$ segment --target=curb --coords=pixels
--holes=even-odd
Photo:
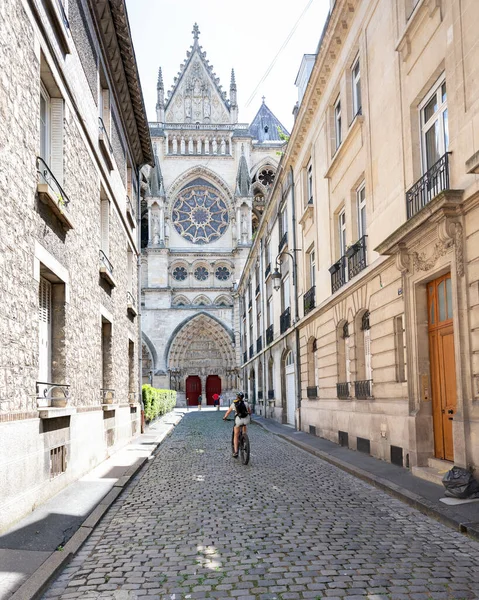
[[[440,508],[425,499],[421,496],[403,488],[384,478],[377,476],[334,457],[325,452],[312,447],[304,443],[294,439],[287,435],[282,433],[277,433],[267,428],[265,424],[256,420],[255,419],[254,423],[270,433],[311,454],[372,485],[377,488],[402,501],[422,513],[435,519],[445,525],[479,541],[479,523],[475,522],[463,522],[442,512]]]
[[[90,513],[65,545],[63,549],[54,551],[30,577],[10,596],[8,600],[37,600],[54,578],[71,560],[91,534],[113,503],[129,485],[132,480],[156,452],[158,448],[171,434],[176,426],[182,419],[184,415],[182,413],[179,420],[175,423],[171,422],[167,423],[170,427],[168,431],[160,436],[158,441],[150,442],[155,446],[149,456],[138,458],[118,480],[96,507]]]

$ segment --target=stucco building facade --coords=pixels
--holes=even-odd
[[[477,83],[479,6],[475,2],[412,0],[394,2],[336,0],[333,4],[315,56],[306,55],[298,77],[299,98],[293,130],[265,209],[270,221],[261,225],[240,284],[240,296],[247,296],[247,284],[262,261],[267,268],[259,273],[258,285],[264,292],[262,315],[271,295],[274,333],[266,347],[244,365],[245,384],[252,390],[251,375],[262,372],[262,390],[272,390],[270,402],[262,393],[266,415],[294,424],[301,429],[413,469],[418,474],[447,469],[451,462],[474,467],[479,463],[479,397],[477,312],[478,308],[479,221],[478,156],[479,90]],[[265,254],[270,246],[281,254],[281,290],[270,294],[268,281],[275,262]],[[275,246],[283,234],[277,213],[289,213],[287,244]],[[280,315],[298,302],[298,314],[282,332]],[[297,287],[290,285],[292,265],[296,265]],[[260,329],[264,336],[269,320]],[[258,320],[253,309],[251,322]]]
[[[71,0],[67,2],[7,0],[0,5],[0,133],[2,140],[0,231],[0,288],[2,297],[0,383],[0,531],[89,470],[139,432],[140,409],[139,400],[138,237],[139,167],[154,162],[124,2]]]
[[[200,394],[205,404],[212,404],[215,392],[229,398],[238,385],[238,367],[243,349],[240,337],[238,309],[235,305],[236,283],[242,271],[264,208],[264,199],[274,179],[278,158],[277,153],[283,144],[278,129],[287,132],[263,101],[252,124],[239,123],[235,76],[232,70],[228,97],[199,43],[200,32],[196,23],[192,31],[193,41],[172,88],[166,95],[161,69],[158,76],[157,122],[149,123],[157,166],[147,172],[148,188],[142,211],[142,297],[143,379],[158,387],[170,387],[177,390],[178,405],[197,405]]]

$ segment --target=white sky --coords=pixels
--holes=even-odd
[[[226,0],[126,0],[148,119],[155,122],[156,88],[158,68],[162,67],[166,96],[193,40],[192,32],[193,24],[197,21],[200,31],[200,42],[229,99],[230,69],[235,68],[240,122],[251,122],[260,106],[263,94],[268,106],[290,132],[293,123],[292,110],[297,98],[297,89],[294,84],[303,54],[315,53],[329,8],[330,0],[313,0],[291,39],[248,107],[246,103],[310,0],[237,0],[233,2]]]

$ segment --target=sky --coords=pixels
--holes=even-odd
[[[156,121],[156,90],[158,67],[162,66],[165,94],[170,89],[189,48],[193,42],[192,30],[194,23],[198,23],[200,33],[199,42],[229,98],[231,68],[235,69],[239,110],[239,122],[250,123],[259,109],[264,95],[266,103],[287,130],[291,131],[293,123],[292,111],[297,98],[297,89],[294,83],[304,54],[315,54],[331,0],[237,0],[233,3],[226,0],[126,0],[127,7],[146,109],[149,121]],[[281,52],[267,78],[259,87],[248,106],[248,101],[293,29],[306,7],[308,7],[287,45]]]

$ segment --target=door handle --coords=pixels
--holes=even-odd
[[[452,414],[450,415],[454,414],[454,410],[452,409],[448,409],[448,414]]]

